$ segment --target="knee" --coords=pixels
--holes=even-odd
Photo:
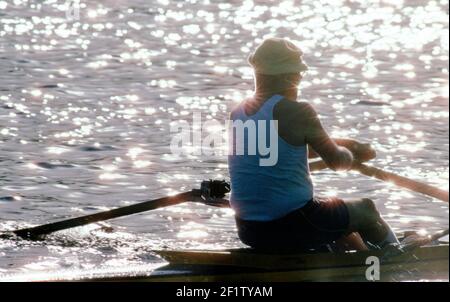
[[[371,199],[367,198],[363,198],[361,201],[361,204],[362,212],[366,218],[367,220],[372,221],[378,220],[380,216],[380,214],[376,206],[375,202]]]
[[[347,204],[349,212],[350,227],[355,230],[359,230],[364,228],[373,227],[378,221],[380,217],[380,213],[379,213],[373,200],[368,198],[358,199],[359,200],[349,201]]]
[[[367,211],[374,212],[378,212],[377,208],[376,207],[375,202],[371,199],[367,198],[363,198],[362,200],[361,198],[361,203],[362,207],[366,209]]]

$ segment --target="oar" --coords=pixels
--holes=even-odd
[[[354,165],[352,169],[356,170],[365,175],[376,178],[383,181],[390,182],[400,187],[406,188],[415,192],[421,193],[425,195],[433,197],[442,201],[449,202],[449,194],[448,192],[424,183],[420,182],[389,172],[387,172],[375,167],[360,163],[355,165]]]
[[[142,212],[168,206],[182,203],[194,198],[194,196],[199,195],[198,190],[192,190],[192,191],[181,193],[173,196],[161,198],[140,203],[93,214],[61,221],[24,229],[13,231],[14,234],[25,239],[36,239],[43,235],[49,234],[58,231],[97,222]]]
[[[323,170],[327,168],[327,164],[322,160],[317,160],[319,161],[316,161],[309,163],[309,168],[310,172],[318,171]]]
[[[406,188],[415,192],[421,193],[425,195],[430,196],[443,201],[449,202],[449,192],[440,189],[424,183],[420,182],[389,172],[382,170],[378,168],[361,163],[353,165],[352,169],[357,171],[364,175],[376,178],[383,181],[390,182],[400,187]],[[321,170],[327,168],[325,161],[320,160],[310,164],[310,170],[313,171]]]
[[[401,242],[401,243],[388,246],[385,253],[381,258],[382,261],[386,261],[390,258],[398,256],[403,254],[406,252],[411,252],[418,248],[426,245],[431,244],[445,236],[449,235],[449,229],[445,229],[447,230],[440,231],[434,234],[427,236],[423,236],[415,238],[407,242]]]
[[[136,204],[84,216],[38,226],[14,231],[12,233],[20,237],[28,239],[36,239],[44,235],[63,230],[88,224],[125,216],[178,204],[189,201],[200,202],[218,207],[229,207],[228,200],[221,199],[225,194],[223,186],[226,182],[216,181],[202,182],[202,188],[193,190],[168,197],[165,197]],[[311,171],[316,171],[327,167],[321,161],[312,163],[310,167]],[[212,197],[215,200],[208,200]]]

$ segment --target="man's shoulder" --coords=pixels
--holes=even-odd
[[[296,116],[297,118],[300,116],[314,116],[315,114],[315,110],[313,106],[308,102],[304,101],[292,101],[284,98],[277,104],[275,109],[277,113],[281,116],[289,117],[290,116]]]
[[[252,101],[252,98],[250,97],[243,99],[237,103],[232,105],[229,116],[232,120],[234,116],[234,115],[238,113],[248,102]]]

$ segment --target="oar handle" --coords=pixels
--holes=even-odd
[[[442,201],[449,202],[449,194],[448,192],[424,183],[420,182],[389,172],[370,166],[361,163],[354,165],[352,169],[356,170],[363,174],[367,176],[373,177],[383,181],[390,182],[398,186],[403,187],[422,194],[433,197]]]
[[[310,172],[312,172],[326,169],[327,168],[328,168],[326,163],[322,160],[318,160],[320,161],[316,161],[309,163],[309,168]]]
[[[190,200],[194,198],[199,194],[199,190],[193,190],[191,191],[182,193],[172,196],[161,198],[140,203],[118,208],[112,210],[106,211],[84,216],[38,226],[14,231],[13,233],[23,238],[34,239],[40,236],[52,233],[58,231],[101,221],[120,217],[155,209],[182,203]]]

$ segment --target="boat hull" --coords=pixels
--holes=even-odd
[[[0,281],[96,281],[107,282],[112,281],[129,282],[277,282],[324,281],[368,281],[366,274],[369,265],[365,263],[368,257],[374,256],[380,258],[380,281],[393,281],[436,280],[449,281],[449,253],[448,244],[440,244],[433,246],[426,246],[404,253],[387,257],[386,250],[363,252],[291,254],[263,254],[248,250],[210,251],[161,251],[157,252],[169,263],[154,264],[123,268],[115,271],[106,269],[83,271],[68,271],[18,275],[0,276]]]
[[[134,281],[181,281],[185,282],[234,281],[296,282],[301,281],[368,281],[373,274],[367,274],[369,267],[374,263],[368,262],[369,257],[376,257],[380,262],[379,280],[384,281],[429,279],[437,279],[448,280],[449,256],[448,245],[419,247],[412,251],[394,255],[388,255],[386,250],[349,253],[333,253],[272,255],[255,253],[243,250],[239,251],[211,252],[201,251],[172,251],[158,252],[170,265],[159,269],[146,278],[134,278]]]
[[[380,259],[380,281],[431,280],[449,280],[449,255],[448,244],[420,247],[415,250],[392,256],[387,257],[386,250],[348,253],[284,254],[286,255],[255,253],[249,250],[211,251],[157,251],[170,264],[157,269],[148,275],[102,279],[96,281],[192,282],[290,282],[313,281],[368,281],[366,273],[370,264],[366,264],[367,259],[374,256]]]

